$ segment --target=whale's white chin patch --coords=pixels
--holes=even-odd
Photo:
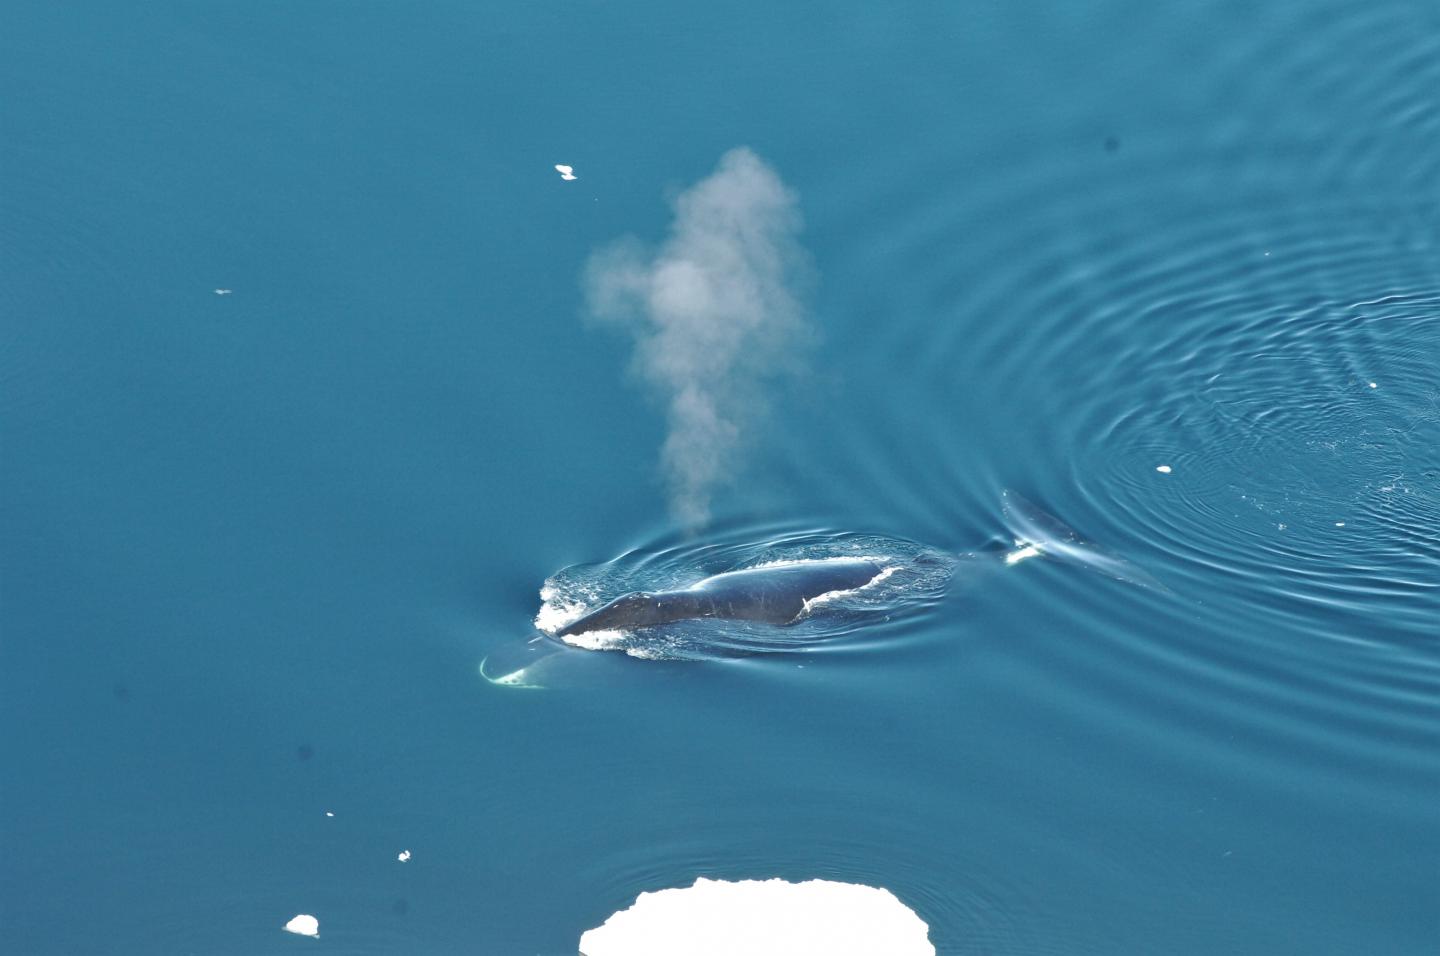
[[[576,634],[566,635],[561,638],[565,643],[575,647],[591,650],[612,650],[621,649],[627,636],[627,632],[613,629],[588,631]]]

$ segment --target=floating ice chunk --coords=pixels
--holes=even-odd
[[[410,861],[412,854],[408,849],[400,852],[397,857],[398,861],[403,863]]]
[[[1168,474],[1172,473],[1172,467],[1167,464],[1163,464],[1156,467],[1156,471],[1163,474]]]
[[[284,925],[284,930],[294,934],[318,938],[319,932],[319,926],[317,918],[311,915],[303,914],[298,914]]]
[[[560,173],[562,179],[568,181],[576,180],[578,177],[573,174],[573,167],[561,164],[557,164],[553,167]]]
[[[226,288],[214,288],[214,293],[221,296],[230,295],[233,293],[233,290]]]
[[[790,883],[779,879],[727,882],[698,878],[692,887],[641,893],[632,907],[613,914],[602,926],[584,932],[578,946],[585,956],[775,956],[932,956],[937,952],[928,939],[928,925],[886,889],[824,880]]]
[[[1335,526],[1338,527],[1345,527],[1346,522],[1342,521],[1337,521],[1339,522],[1335,522]]]
[[[328,818],[333,818],[336,814],[332,811],[327,810],[324,815]]]
[[[1372,381],[1368,383],[1368,387],[1372,389],[1378,388],[1377,383]]]

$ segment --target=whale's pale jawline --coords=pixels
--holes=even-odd
[[[661,592],[633,592],[620,597],[558,630],[557,636],[564,637],[600,630],[628,630],[686,620],[708,618],[755,621],[777,625],[789,624],[801,616],[810,602],[821,595],[858,589],[880,577],[886,570],[876,561],[857,557],[797,561],[723,573],[705,579],[685,589]]]

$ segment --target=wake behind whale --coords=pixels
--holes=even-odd
[[[1040,556],[1077,565],[1127,583],[1165,591],[1163,585],[1126,560],[1084,540],[1077,532],[1012,491],[1003,493],[1004,534],[971,551],[950,552],[905,539],[849,533],[796,532],[761,541],[704,541],[637,549],[605,563],[568,567],[545,581],[535,625],[542,635],[533,639],[513,662],[481,668],[488,681],[509,686],[538,686],[542,665],[568,659],[564,645],[591,650],[618,650],[632,657],[656,660],[717,660],[816,650],[863,629],[879,632],[897,627],[943,598],[956,567],[964,561],[1003,568]]]

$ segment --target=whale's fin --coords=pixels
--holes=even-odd
[[[1163,592],[1170,591],[1165,585],[1148,573],[1123,558],[1084,539],[1072,528],[1012,490],[1002,491],[1002,508],[1006,526],[1014,540],[1016,546],[1005,554],[1005,564],[1014,564],[1031,557],[1051,557],[1091,569],[1114,579]]]
[[[529,667],[524,667],[499,676],[491,676],[486,670],[487,657],[481,660],[478,668],[480,676],[492,685],[521,689],[543,689],[544,685],[529,682]]]

